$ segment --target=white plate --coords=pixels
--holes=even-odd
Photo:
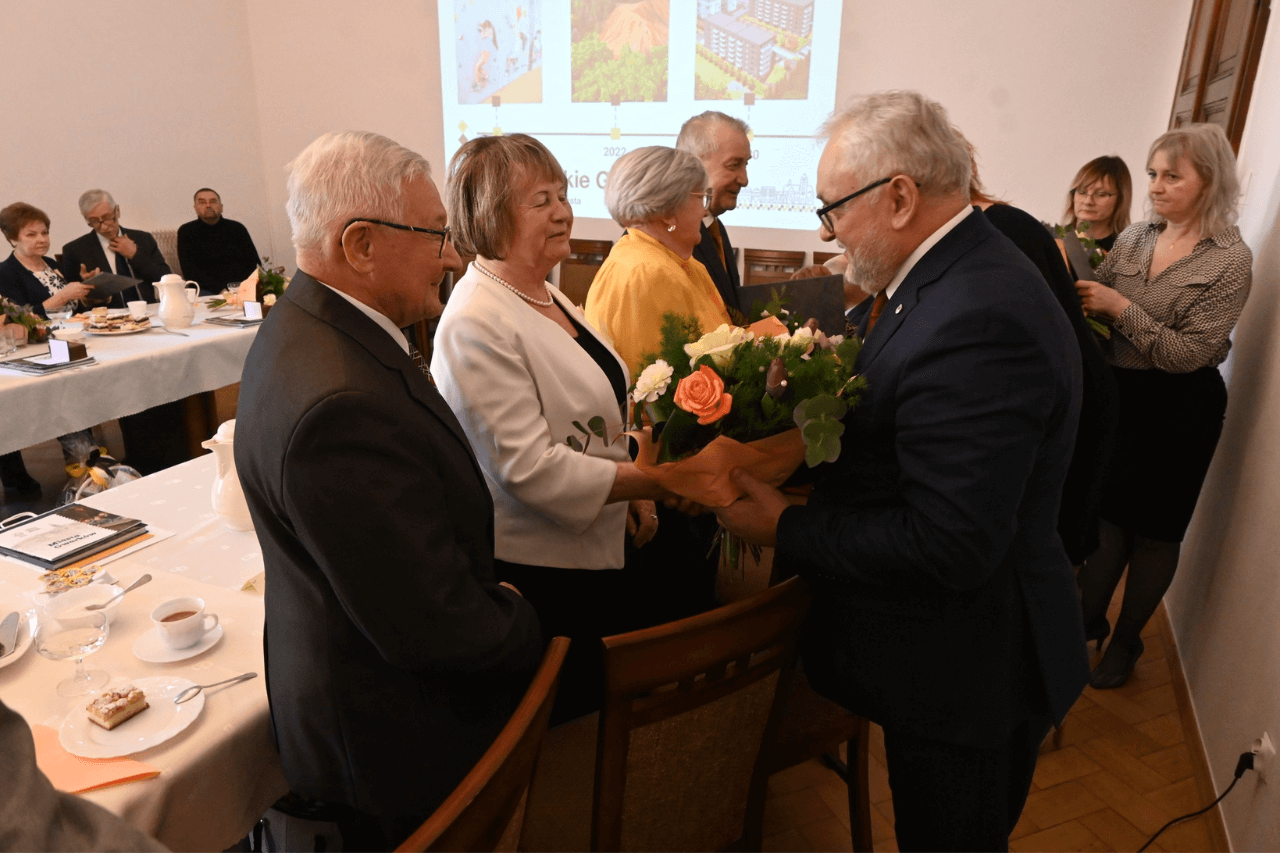
[[[163,743],[186,729],[200,714],[204,706],[204,693],[180,705],[175,705],[172,700],[183,690],[195,684],[188,679],[172,675],[132,679],[132,685],[144,691],[150,707],[109,731],[91,722],[85,709],[92,700],[88,697],[81,697],[59,728],[59,742],[69,753],[86,758],[109,758],[126,756]]]
[[[0,670],[20,659],[33,644],[33,637],[34,629],[27,614],[21,613],[19,620],[16,651],[0,659]]]
[[[104,329],[96,329],[90,328],[86,325],[83,330],[85,334],[97,336],[114,336],[135,334],[148,331],[153,327],[149,322],[148,325],[137,328],[112,330]]]
[[[223,626],[217,625],[193,646],[182,649],[173,649],[166,644],[160,636],[157,628],[153,628],[140,635],[134,644],[133,649],[135,656],[144,661],[154,663],[164,663],[185,660],[200,654],[215,645],[223,635]]]

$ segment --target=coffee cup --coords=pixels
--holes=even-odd
[[[194,646],[220,623],[217,614],[205,613],[205,601],[197,597],[182,597],[167,601],[159,605],[152,610],[150,617],[164,643],[172,649],[179,650]]]
[[[132,318],[136,320],[140,320],[145,318],[147,314],[147,301],[131,301],[127,303],[127,307]]]

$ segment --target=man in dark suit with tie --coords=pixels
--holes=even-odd
[[[264,557],[267,590],[264,642],[270,709],[284,772],[293,793],[324,805],[339,818],[346,849],[389,849],[402,841],[439,805],[486,750],[514,710],[540,659],[542,647],[536,612],[518,593],[494,580],[494,508],[471,446],[400,329],[440,313],[439,284],[446,270],[462,266],[447,234],[445,210],[422,157],[375,133],[326,133],[290,163],[288,209],[299,270],[253,343],[241,383],[235,457]]]
[[[740,305],[739,291],[740,283],[736,260],[727,230],[719,218],[725,212],[736,208],[739,191],[748,184],[747,165],[751,155],[748,126],[738,119],[717,111],[707,111],[686,121],[678,134],[676,147],[694,154],[701,160],[707,171],[711,200],[701,226],[701,241],[693,250],[693,256],[706,267],[726,306],[739,313],[747,307]]]
[[[1069,464],[1080,403],[1081,363],[1071,328],[1035,266],[968,203],[969,155],[940,106],[911,91],[866,97],[830,119],[817,179],[822,237],[845,245],[850,278],[875,297],[854,310],[865,340],[858,367],[869,386],[863,402],[846,417],[840,459],[818,469],[814,492],[804,505],[739,472],[747,496],[718,513],[724,525],[753,542],[776,546],[777,563],[806,578],[815,592],[802,646],[805,671],[815,690],[883,726],[899,848],[906,850],[1002,850],[1026,800],[1040,745],[1053,722],[1062,720],[1089,677],[1072,569],[1056,531],[1058,501]]]
[[[122,228],[120,224],[120,209],[109,192],[99,189],[84,192],[79,200],[79,208],[92,232],[63,245],[62,274],[69,281],[87,281],[100,272],[112,273],[141,280],[136,294],[118,301],[121,308],[126,300],[136,298],[151,302],[156,301],[153,283],[171,272],[152,235],[145,231]]]

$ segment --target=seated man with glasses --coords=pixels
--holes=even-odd
[[[109,192],[99,189],[92,189],[82,194],[79,200],[79,210],[92,231],[62,246],[62,274],[68,282],[89,281],[99,273],[112,273],[142,280],[138,287],[112,297],[112,307],[124,307],[125,302],[132,299],[142,299],[152,303],[157,300],[152,284],[171,271],[152,235],[144,231],[120,227],[120,208]]]

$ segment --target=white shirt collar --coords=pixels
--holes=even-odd
[[[318,282],[348,302],[372,320],[385,331],[406,354],[410,354],[409,343],[399,328],[386,316],[351,296],[323,282]]]
[[[103,248],[103,249],[109,260],[114,251],[110,248],[110,240],[102,235],[102,234],[95,229],[94,232]],[[122,228],[118,233],[123,234]]]
[[[966,216],[974,212],[972,205],[967,205],[928,237],[909,255],[885,290],[886,299],[892,298],[898,287],[922,257],[931,249],[948,233],[961,223]]]
[[[716,221],[716,217],[708,211],[702,219],[702,223],[709,229],[713,227],[713,225]]]

